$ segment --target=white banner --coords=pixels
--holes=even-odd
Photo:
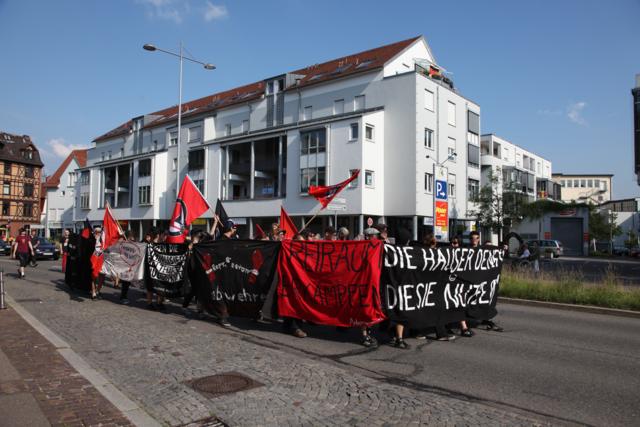
[[[102,273],[111,277],[118,277],[122,280],[131,282],[134,281],[141,281],[144,277],[144,263],[146,251],[146,244],[126,241],[116,243],[108,248],[104,255],[104,263],[102,269]]]

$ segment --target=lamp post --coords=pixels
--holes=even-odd
[[[449,241],[448,236],[450,234],[449,225],[449,197],[447,189],[448,185],[448,170],[443,166],[447,161],[454,160],[458,154],[454,152],[449,154],[447,158],[441,162],[437,162],[437,157],[434,162],[433,169],[433,233],[437,240]],[[417,217],[414,217],[415,224],[414,235],[414,239],[417,239]],[[426,159],[431,158],[427,154]],[[441,214],[438,216],[438,208]]]
[[[216,67],[212,64],[203,62],[184,56],[184,49],[182,41],[180,43],[180,49],[179,53],[172,52],[158,47],[152,44],[144,44],[143,49],[151,52],[158,51],[174,56],[179,58],[179,92],[178,115],[177,155],[176,162],[176,195],[179,190],[180,184],[180,163],[181,131],[182,100],[183,63],[183,60],[187,60],[202,65],[207,70],[214,70]]]

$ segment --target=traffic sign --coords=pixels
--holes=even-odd
[[[446,181],[436,180],[436,193],[435,195],[436,199],[445,200],[447,200],[447,183]]]

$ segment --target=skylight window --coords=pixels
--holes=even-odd
[[[366,67],[370,65],[373,61],[374,60],[366,60],[360,63],[356,66],[356,69],[361,69]]]

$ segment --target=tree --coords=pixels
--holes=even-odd
[[[589,219],[589,232],[590,236],[598,241],[610,241],[613,237],[621,235],[623,233],[621,227],[616,224],[617,215],[613,212],[607,214],[607,212],[598,211],[594,208],[590,208]]]
[[[638,244],[638,237],[636,233],[632,230],[629,230],[627,234],[628,238],[624,243],[627,248],[632,248],[637,246]]]
[[[519,191],[513,181],[503,182],[502,191],[500,189],[500,168],[495,171],[491,169],[488,174],[488,182],[481,188],[477,197],[474,201],[477,205],[476,210],[471,211],[471,216],[476,217],[481,227],[485,227],[490,229],[499,235],[499,239],[502,240],[503,230],[505,226],[513,227],[523,219],[523,208],[526,204],[526,195]]]

